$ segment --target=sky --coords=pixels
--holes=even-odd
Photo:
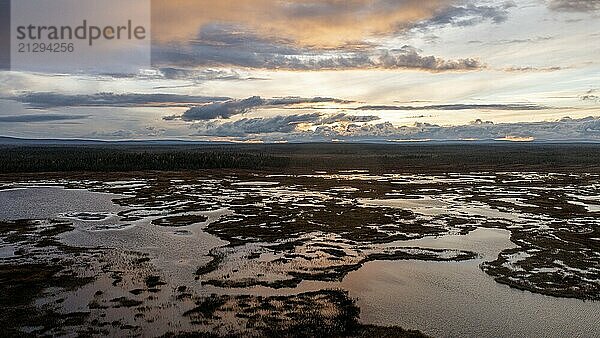
[[[477,140],[533,141],[542,140],[600,141],[600,0],[455,1],[451,0],[228,0],[152,0],[152,67],[133,74],[60,74],[0,71],[0,136],[29,138],[77,138],[111,140],[140,139],[175,139],[244,142],[374,141]]]

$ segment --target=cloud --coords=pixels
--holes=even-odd
[[[549,107],[532,104],[445,104],[443,105],[410,106],[379,105],[372,105],[357,107],[356,110],[375,110],[392,111],[396,110],[400,111],[429,110],[444,110],[448,111],[457,110],[513,110],[517,111],[530,110],[543,110]]]
[[[244,137],[257,134],[286,133],[290,133],[296,130],[297,126],[302,123],[313,123],[317,121],[321,118],[321,114],[307,114],[303,115],[297,115],[279,116],[267,118],[247,118],[231,122],[221,124],[213,122],[196,126],[198,129],[198,135],[209,136],[240,136]]]
[[[291,108],[290,106],[301,104],[320,103],[329,103],[344,104],[353,103],[353,101],[322,97],[307,98],[297,97],[287,97],[264,99],[258,96],[255,96],[244,99],[231,100],[223,102],[216,102],[190,108],[181,115],[165,116],[163,120],[173,120],[180,119],[184,121],[204,121],[218,119],[228,119],[234,116],[244,114],[258,108],[281,107]],[[461,110],[511,110],[518,111],[541,110],[548,109],[548,107],[534,104],[447,104],[445,105],[407,106],[385,105],[367,105],[354,108],[347,108],[359,111],[411,111],[434,110],[454,111]],[[340,122],[371,122],[379,119],[379,117],[373,116],[358,116],[341,113],[321,120],[322,124]]]
[[[586,93],[580,96],[580,99],[583,101],[594,102],[600,102],[600,96],[596,94],[596,90],[595,89],[591,89],[587,91],[586,92]]]
[[[234,115],[246,113],[251,109],[260,106],[264,104],[264,100],[257,96],[256,96],[241,100],[232,100],[224,102],[208,104],[203,106],[192,107],[182,114],[180,118],[186,121],[203,120],[207,120],[219,118],[228,118]],[[170,120],[170,117],[165,118]]]
[[[153,126],[148,126],[144,127],[136,127],[127,129],[107,130],[103,131],[99,130],[94,131],[87,135],[86,134],[86,138],[99,139],[119,139],[154,138],[164,136],[166,129],[160,128]]]
[[[559,71],[565,69],[565,68],[559,66],[547,67],[538,67],[526,66],[524,67],[512,67],[504,68],[503,71],[509,72],[513,72],[517,73],[522,72],[550,72]]]
[[[165,76],[177,78],[190,75],[179,69],[184,68],[209,67],[238,67],[262,69],[275,69],[305,71],[357,69],[415,69],[438,72],[443,71],[474,70],[485,68],[481,62],[473,58],[446,60],[438,57],[423,55],[421,51],[407,45],[397,49],[382,49],[371,43],[353,41],[331,48],[319,46],[297,46],[293,40],[277,36],[261,36],[256,32],[237,25],[220,23],[205,25],[195,38],[181,42],[157,44],[153,47],[153,63],[163,67]]]
[[[290,97],[275,98],[269,99],[264,99],[258,96],[255,96],[240,100],[231,100],[223,102],[217,102],[199,106],[192,107],[185,112],[180,116],[168,116],[163,119],[170,120],[180,118],[185,121],[191,121],[208,120],[220,118],[226,119],[232,116],[246,113],[256,108],[262,107],[286,106],[307,103],[350,103],[351,101],[342,100],[333,98],[316,97],[312,98]]]
[[[27,104],[32,108],[44,109],[62,107],[145,107],[149,106],[170,107],[188,107],[189,109],[180,116],[168,116],[163,118],[167,120],[181,119],[186,121],[205,120],[220,118],[228,118],[234,115],[242,114],[256,108],[263,107],[291,106],[300,104],[319,103],[331,103],[344,104],[354,102],[351,101],[333,98],[321,97],[305,98],[292,96],[266,99],[256,96],[245,99],[233,99],[228,97],[198,96],[170,94],[139,94],[133,93],[123,94],[105,93],[74,95],[42,92],[40,93],[29,93],[7,98],[7,99]]]
[[[396,69],[402,68],[417,69],[436,71],[472,70],[484,68],[480,61],[470,58],[466,59],[448,60],[441,59],[433,56],[424,56],[420,55],[418,50],[409,46],[405,46],[398,50],[385,51],[374,60],[371,65],[375,68]]]
[[[475,25],[487,21],[498,24],[508,21],[509,9],[517,6],[513,1],[508,1],[501,4],[493,6],[485,6],[473,4],[467,4],[456,6],[452,6],[444,7],[440,10],[432,17],[417,24],[412,28],[421,29],[429,29],[447,25],[463,27]]]
[[[236,67],[304,71],[362,69],[415,69],[435,72],[448,71],[465,71],[482,69],[486,67],[480,61],[474,58],[467,58],[452,60],[448,60],[430,55],[423,55],[421,50],[406,45],[397,49],[383,49],[372,46],[353,45],[333,50],[309,48],[301,48],[289,45],[289,41],[278,39],[270,40],[252,35],[252,33],[231,31],[226,27],[221,27],[224,31],[209,38],[201,38],[188,44],[169,45],[157,46],[153,52],[153,62],[158,65],[193,68],[198,67]]]
[[[424,123],[416,123],[411,126],[395,126],[388,122],[376,124],[348,125],[342,129],[329,126],[321,126],[309,135],[303,137],[319,138],[323,139],[334,138],[358,141],[362,139],[378,140],[455,140],[476,139],[481,140],[504,139],[563,140],[589,140],[600,141],[600,117],[589,117],[580,119],[565,118],[555,121],[508,123],[495,124],[478,120],[466,125],[454,126],[442,126]]]
[[[370,115],[350,115],[343,113],[339,113],[328,117],[322,117],[318,123],[324,124],[328,124],[344,122],[363,123],[375,121],[382,119],[378,116]]]
[[[264,100],[263,106],[283,106],[300,104],[307,103],[332,103],[345,104],[354,102],[355,101],[325,97],[321,97],[305,98],[293,96],[288,96],[286,97],[275,98]]]
[[[51,122],[69,120],[75,120],[88,118],[88,116],[80,115],[56,114],[28,114],[24,115],[16,115],[0,116],[0,122],[5,123],[24,123],[47,122]]]
[[[470,44],[483,44],[495,46],[498,45],[523,44],[541,43],[542,42],[553,40],[556,38],[553,36],[538,36],[536,37],[528,38],[508,39],[496,40],[492,40],[484,42],[480,40],[471,40],[466,43]]]
[[[356,116],[343,113],[332,115],[314,114],[289,115],[259,118],[245,118],[233,121],[219,120],[203,121],[192,126],[198,130],[196,135],[236,138],[240,140],[259,138],[266,141],[273,140],[302,141],[323,141],[338,139],[353,142],[369,140],[373,141],[406,140],[561,140],[577,140],[600,141],[600,117],[590,117],[578,119],[565,118],[554,121],[503,123],[495,123],[478,119],[466,125],[448,126],[417,122],[411,125],[397,126],[388,121],[377,122],[380,118],[376,116]]]
[[[161,78],[169,80],[193,80],[198,82],[205,81],[231,81],[254,80],[265,80],[265,78],[261,78],[244,76],[238,71],[231,69],[190,69],[170,67],[163,68],[160,68],[159,71]]]
[[[346,123],[363,123],[378,120],[378,116],[357,116],[340,113],[332,116],[323,115],[316,113],[310,114],[302,114],[278,116],[261,118],[246,118],[230,122],[210,121],[195,125],[193,127],[198,129],[198,135],[207,136],[236,137],[245,137],[257,135],[274,134],[285,136],[279,134],[292,134],[302,132],[302,126],[309,127],[315,125],[320,125]]]
[[[13,97],[5,98],[12,100],[28,104],[32,107],[37,108],[71,107],[94,106],[124,107],[137,106],[188,106],[196,104],[230,100],[230,98],[226,97],[195,96],[168,94],[125,94],[105,93],[73,95],[45,92],[29,93]]]
[[[553,10],[559,11],[578,12],[591,12],[600,10],[600,1],[596,0],[548,0],[548,7]]]
[[[490,42],[490,44],[517,44],[528,43],[526,44],[548,41],[552,40],[556,37],[550,36],[538,36],[538,37],[522,39],[497,40],[497,41]]]
[[[407,27],[421,21],[426,20],[453,4],[455,0],[405,0],[401,1],[387,0],[323,0],[317,1],[295,0],[282,1],[274,0],[222,0],[217,3],[211,0],[155,0],[153,4],[153,37],[160,41],[183,41],[194,39],[209,24],[220,23],[243,26],[243,31],[253,31],[262,36],[268,37],[273,35],[290,40],[297,46],[324,47],[339,47],[349,43],[366,40],[370,37],[397,32],[400,27]]]

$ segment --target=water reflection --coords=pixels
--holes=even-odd
[[[61,243],[45,240],[48,245],[108,249],[100,259],[91,253],[88,269],[79,272],[96,280],[74,291],[64,291],[37,301],[40,306],[56,306],[65,311],[91,311],[102,318],[140,324],[142,316],[134,316],[126,304],[146,310],[145,328],[151,330],[164,328],[193,329],[194,325],[180,317],[194,305],[190,298],[212,294],[289,295],[332,288],[348,290],[359,302],[362,322],[380,325],[394,325],[421,330],[435,336],[597,336],[600,310],[600,303],[545,296],[539,278],[569,274],[590,297],[595,296],[582,286],[600,284],[600,270],[593,264],[598,261],[597,238],[598,178],[529,173],[483,173],[438,175],[372,174],[364,170],[333,173],[318,172],[313,175],[185,176],[170,179],[150,178],[40,182],[6,185],[0,192],[0,219],[40,219],[38,227],[47,227],[53,217],[69,223],[74,227],[57,236]],[[18,255],[19,249],[35,248],[35,243],[7,242],[2,238],[0,252],[2,262],[25,259],[44,259],[49,251],[41,248],[25,258]],[[496,282],[494,276],[521,283],[537,293],[521,291]],[[481,270],[482,263],[498,260],[495,271]],[[82,189],[66,189],[45,184],[63,185]],[[563,293],[569,286],[552,285]]]

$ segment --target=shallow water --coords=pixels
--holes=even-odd
[[[44,219],[58,216],[65,213],[88,212],[116,212],[124,209],[111,201],[124,196],[115,194],[93,192],[85,190],[66,189],[56,186],[17,186],[11,189],[0,190],[0,219],[12,220],[17,219]]]
[[[148,219],[144,219],[133,222],[129,226],[118,229],[91,232],[87,229],[77,229],[65,234],[61,238],[63,243],[70,245],[82,247],[97,247],[116,248],[126,250],[134,250],[148,254],[154,264],[159,270],[164,272],[173,282],[185,285],[194,281],[194,273],[198,266],[211,260],[207,255],[211,249],[228,243],[201,230],[207,223],[213,221],[227,211],[221,210],[203,213],[209,218],[206,222],[187,227],[183,230],[178,228],[171,228],[152,225]]]
[[[418,330],[435,337],[595,337],[600,330],[600,302],[552,297],[519,290],[497,283],[478,267],[481,262],[495,259],[500,251],[516,246],[509,240],[511,232],[501,229],[479,228],[466,235],[449,235],[389,243],[394,246],[399,245],[410,247],[458,249],[475,251],[481,256],[477,259],[461,262],[432,262],[412,260],[368,262],[356,271],[351,272],[340,282],[326,282],[304,281],[296,288],[275,290],[262,287],[251,288],[252,292],[263,296],[292,294],[300,292],[339,288],[349,291],[351,297],[356,299],[361,311],[360,319],[362,323],[387,326],[394,325]],[[231,294],[244,294],[244,289],[237,289]]]
[[[357,298],[361,313],[361,319],[364,323],[383,325],[398,325],[406,328],[417,329],[437,337],[592,337],[598,335],[600,319],[600,302],[552,297],[514,289],[498,283],[479,269],[478,265],[483,261],[495,258],[500,250],[515,246],[509,240],[509,231],[496,229],[478,229],[465,236],[443,236],[437,239],[430,238],[407,242],[418,242],[421,247],[454,248],[472,250],[482,255],[481,259],[459,262],[387,261],[367,262],[362,268],[347,275],[341,284],[343,288],[350,291],[350,295]]]
[[[438,337],[597,337],[600,318],[600,303],[573,299],[561,299],[513,289],[495,282],[470,262],[455,262],[449,263],[402,261],[389,262],[378,261],[365,264],[361,269],[347,276],[342,286],[350,291],[350,295],[358,298],[358,304],[361,309],[361,320],[366,323],[385,325],[399,325],[405,328],[417,329]]]
[[[408,247],[475,251],[479,258],[460,262],[438,262],[414,260],[369,262],[344,277],[341,282],[303,281],[295,288],[272,289],[267,287],[221,288],[202,284],[195,280],[195,269],[210,261],[209,250],[226,245],[227,241],[205,231],[207,225],[233,213],[228,207],[186,213],[208,216],[206,221],[179,228],[155,226],[150,222],[158,217],[151,207],[139,212],[140,218],[133,221],[121,221],[117,213],[128,208],[117,205],[112,201],[125,196],[57,187],[17,186],[12,189],[0,190],[0,219],[32,219],[65,218],[74,222],[75,230],[62,234],[60,240],[69,246],[98,247],[137,251],[148,255],[152,264],[168,285],[163,292],[156,294],[150,302],[165,312],[154,312],[155,322],[145,324],[143,331],[149,334],[177,320],[185,309],[173,303],[176,286],[185,285],[197,293],[284,295],[329,288],[347,289],[361,309],[361,321],[368,324],[396,325],[441,337],[562,337],[566,336],[591,337],[600,334],[600,302],[552,297],[515,289],[498,283],[478,267],[480,263],[496,259],[501,251],[517,246],[510,240],[510,230],[479,227],[465,235],[451,234],[385,243],[379,248]],[[450,214],[472,215],[509,222],[542,222],[546,216],[498,210],[480,202],[465,204],[458,200],[418,196],[418,198],[376,199],[358,199],[359,203],[371,208],[384,206],[412,211],[421,215],[430,216]],[[316,207],[332,196],[320,191],[295,191],[275,183],[256,180],[231,184],[241,190],[260,190],[267,202],[274,200],[298,207]],[[110,290],[112,279],[104,277],[65,297],[63,306],[70,311],[84,311],[96,290]],[[14,251],[13,247],[0,242],[0,258],[10,258]],[[125,308],[111,309],[109,316],[118,318],[132,314]],[[333,193],[352,193],[358,189],[344,185],[329,189]],[[231,199],[236,192],[222,190],[223,194],[213,199],[221,201]],[[117,184],[132,188],[144,187],[144,183],[123,181]],[[505,198],[504,202],[529,206],[519,200]],[[107,292],[107,298],[120,296],[112,290]],[[239,273],[226,265],[227,275]],[[305,199],[302,204],[294,200],[299,196]],[[359,180],[367,180],[369,176],[360,174]],[[55,301],[51,298],[39,303]],[[257,271],[244,271],[251,274]]]

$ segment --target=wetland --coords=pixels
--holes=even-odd
[[[563,146],[565,156],[532,147],[468,148],[341,146],[315,152],[306,145],[278,148],[235,148],[251,160],[248,168],[233,151],[221,158],[212,148],[210,154],[227,161],[187,162],[180,168],[155,168],[155,162],[141,169],[44,171],[40,149],[12,149],[1,156],[37,159],[25,168],[6,170],[0,177],[0,245],[1,327],[5,336],[39,335],[226,336],[402,337],[507,336],[595,336],[600,334],[600,171],[596,156],[600,150],[591,146]],[[141,156],[138,149],[115,149],[120,155],[159,158],[190,149],[163,149]],[[72,149],[62,158],[104,156],[109,149]],[[485,150],[493,157],[516,153],[512,161],[487,162]],[[456,153],[465,154],[452,164]],[[49,152],[65,152],[57,147]]]

